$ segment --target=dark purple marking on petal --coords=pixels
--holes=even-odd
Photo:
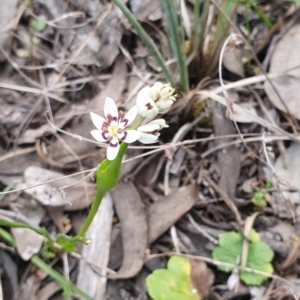
[[[118,142],[114,143],[110,142],[110,147],[117,147],[118,146]]]
[[[102,137],[107,140],[109,139],[106,132],[102,132]]]
[[[124,119],[120,122],[123,123],[124,123],[124,127],[126,127],[128,124],[129,120],[128,119]]]
[[[152,109],[153,107],[150,102],[145,105],[146,106],[148,110]]]
[[[114,121],[118,121],[118,119],[115,115],[113,118]]]
[[[122,138],[121,139],[123,142],[126,138],[128,133],[125,131],[122,133],[124,134]]]

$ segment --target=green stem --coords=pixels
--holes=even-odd
[[[31,262],[53,279],[61,286],[65,294],[67,294],[66,296],[70,297],[73,295],[77,295],[83,297],[83,299],[88,300],[96,300],[81,290],[75,285],[48,265],[41,259],[38,256],[34,255],[31,258]]]
[[[97,187],[96,195],[95,196],[90,211],[81,228],[77,235],[78,236],[84,237],[86,233],[96,214],[98,210],[101,203],[103,197],[106,191],[104,190],[102,190]]]
[[[135,17],[134,16],[127,7],[122,0],[113,0],[113,1],[117,7],[121,10],[124,15],[131,24],[135,30],[136,30],[137,34],[148,49],[149,53],[149,54],[153,56],[157,63],[161,68],[163,73],[164,73],[166,80],[172,84],[173,87],[174,85],[171,75],[169,71],[166,67],[163,59],[159,51],[151,38],[142,27]]]
[[[112,161],[105,160],[98,166],[97,175],[97,188],[96,192],[91,209],[80,230],[77,236],[83,237],[86,233],[94,218],[98,210],[101,203],[103,197],[106,192],[114,187],[118,182],[119,177],[121,172],[122,159],[129,144],[122,142],[117,157]]]
[[[41,235],[47,240],[49,247],[52,251],[56,251],[56,249],[54,245],[54,243],[51,236],[50,235],[44,227],[40,228],[37,227],[37,228],[30,225],[19,222],[14,222],[5,220],[0,218],[0,226],[6,226],[10,228],[24,228],[29,229]]]

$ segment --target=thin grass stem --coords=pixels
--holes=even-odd
[[[182,89],[184,93],[189,93],[189,85],[188,72],[186,62],[186,58],[184,50],[184,43],[181,31],[179,27],[178,17],[176,11],[173,0],[162,0],[162,3],[166,17],[168,27],[168,31],[170,36],[171,46],[176,57],[177,62],[179,70]]]
[[[135,17],[134,16],[127,7],[122,0],[113,0],[113,1],[117,7],[121,10],[123,14],[131,24],[136,31],[137,34],[147,48],[149,52],[149,54],[153,56],[157,63],[161,68],[167,81],[173,85],[174,86],[173,80],[171,75],[165,64],[164,60],[161,54],[157,48],[155,44],[151,38],[142,27]]]

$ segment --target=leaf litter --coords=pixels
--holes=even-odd
[[[272,86],[256,61],[248,58],[252,53],[246,43],[240,47],[209,44],[209,39],[213,36],[216,5],[211,0],[207,9],[209,25],[204,32],[207,36],[203,49],[216,49],[208,55],[202,52],[203,63],[197,72],[194,64],[200,61],[189,49],[190,38],[195,28],[191,28],[193,4],[183,1],[183,25],[186,36],[186,49],[192,93],[204,103],[216,101],[200,108],[200,114],[186,110],[191,100],[178,89],[179,98],[174,109],[166,116],[169,129],[160,136],[160,144],[153,152],[144,148],[130,149],[119,185],[107,195],[88,234],[93,243],[78,250],[75,263],[64,254],[44,260],[97,300],[110,295],[114,300],[120,295],[125,299],[147,299],[147,276],[171,262],[166,257],[177,243],[183,254],[196,254],[201,260],[211,256],[220,235],[233,232],[240,235],[244,233],[245,219],[259,210],[260,214],[251,226],[259,233],[262,241],[270,246],[276,254],[272,262],[278,284],[273,285],[266,281],[260,286],[259,295],[269,293],[271,299],[298,293],[296,280],[299,270],[297,251],[299,246],[298,151],[298,91],[299,71],[297,67],[300,26],[292,21],[298,19],[291,3],[279,3],[280,13],[273,3],[260,3],[255,6],[239,4],[237,10],[233,7],[229,15],[234,16],[230,31],[235,32],[234,24],[243,30],[260,60],[270,58],[267,71],[276,90]],[[58,233],[67,233],[73,236],[90,206],[95,189],[95,185],[92,171],[105,156],[105,150],[91,142],[90,132],[93,126],[89,117],[90,110],[102,115],[104,99],[108,96],[116,100],[117,105],[127,111],[144,85],[151,85],[161,77],[160,68],[150,55],[118,8],[112,3],[101,4],[97,1],[39,1],[17,4],[12,1],[1,9],[4,18],[9,18],[0,42],[3,65],[0,76],[0,144],[0,172],[1,190],[15,181],[15,189],[25,189],[17,193],[5,194],[0,203],[2,217],[40,227],[44,227],[54,236]],[[45,254],[40,237],[27,229],[4,229],[14,237],[16,248],[8,247],[1,237],[0,259],[7,263],[12,256],[22,262],[17,268],[18,276],[4,267],[4,274],[11,272],[11,276],[0,278],[4,287],[6,279],[13,288],[4,296],[19,294],[18,299],[53,299],[54,294],[60,294],[60,286],[26,263],[33,253]],[[249,298],[255,291],[245,285],[234,292],[223,290],[229,276],[213,268],[213,261],[205,262],[190,260],[191,274],[185,277],[201,296],[209,296],[213,299],[240,297],[244,293]],[[179,79],[165,28],[166,19],[159,1],[129,1],[130,9],[169,60],[167,64],[175,77]],[[226,48],[223,63],[222,79],[227,81],[223,87],[214,79],[198,85],[205,75],[217,74],[216,68],[222,46]],[[255,207],[251,200],[256,190],[264,192],[268,206],[260,208]],[[265,115],[257,99],[257,93],[268,110],[275,109],[276,115],[272,122]],[[280,35],[279,41],[263,20],[262,13],[272,21]],[[258,269],[259,258],[252,264],[250,245],[245,264]],[[61,179],[66,175],[90,169],[85,175]],[[234,95],[224,96],[224,86],[232,88]],[[277,140],[285,140],[283,149],[277,149]],[[265,192],[266,182],[271,179],[273,185]],[[249,21],[246,16],[251,16],[252,27],[245,26]],[[213,56],[208,68],[204,68],[209,57]],[[281,12],[283,16],[283,23],[279,22]],[[242,188],[247,181],[247,192]],[[28,272],[22,276],[25,266]],[[149,155],[149,159],[138,155]]]

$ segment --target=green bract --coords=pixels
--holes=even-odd
[[[246,267],[259,271],[261,271],[269,274],[273,274],[273,268],[270,262],[271,262],[274,256],[273,250],[265,243],[261,241],[258,234],[254,231],[250,234],[250,241],[249,246],[248,257]],[[232,264],[236,264],[238,257],[241,257],[242,253],[243,238],[242,234],[234,232],[229,232],[221,235],[219,241],[219,245],[214,250],[212,254],[214,260]],[[240,278],[248,285],[259,285],[267,278],[264,276],[248,272],[240,272]],[[218,269],[225,272],[231,272],[233,269],[233,267],[218,266]]]
[[[175,256],[170,258],[168,262],[167,269],[162,269],[156,270],[146,278],[146,283],[150,297],[154,300],[173,300],[177,299],[184,300],[198,300],[201,298],[197,293],[193,292],[193,289],[190,278],[191,268],[190,262],[184,258]]]

